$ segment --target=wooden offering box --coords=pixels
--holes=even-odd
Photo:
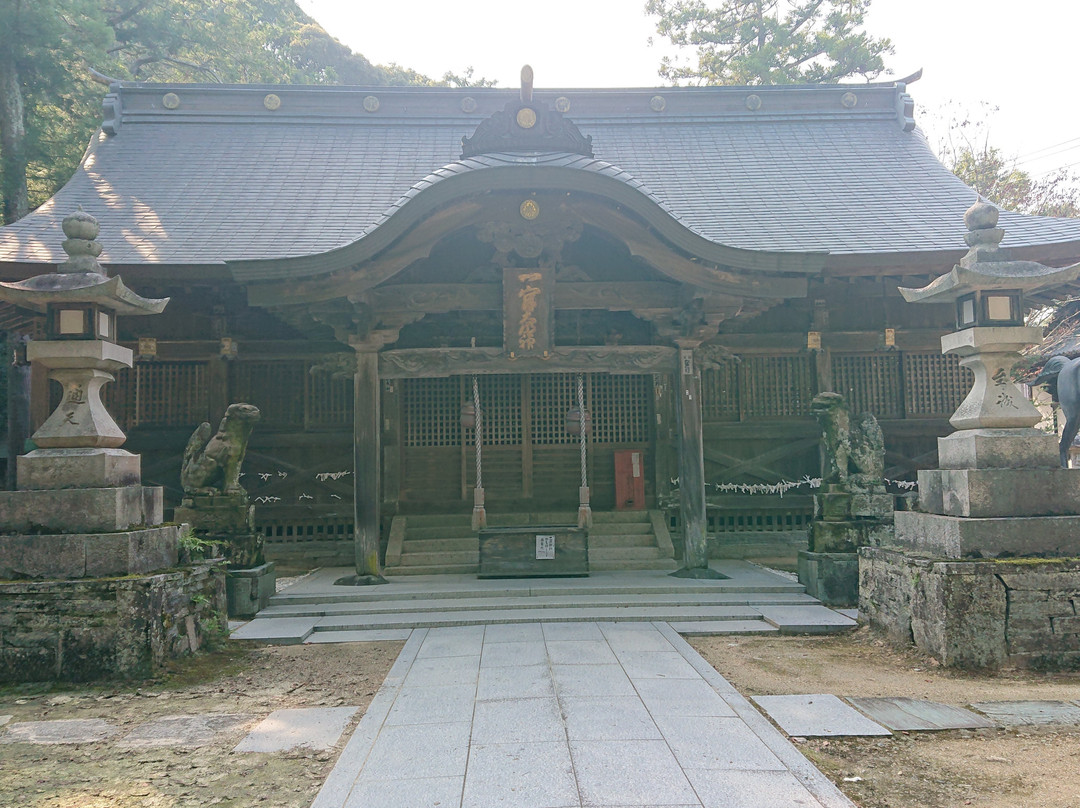
[[[484,529],[479,532],[480,552],[478,578],[537,577],[564,577],[585,576],[589,575],[587,533],[583,528],[565,526],[538,526]]]

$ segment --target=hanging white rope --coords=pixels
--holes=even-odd
[[[482,414],[480,406],[480,401],[478,383],[478,379],[475,375],[472,380],[473,394],[473,401],[475,412],[475,425],[474,429],[475,441],[475,458],[476,474],[475,487],[479,489],[483,489],[482,478]]]

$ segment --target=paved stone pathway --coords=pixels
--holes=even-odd
[[[853,805],[666,623],[536,623],[415,629],[314,803],[312,808],[559,808],[644,806],[690,808],[788,808],[849,808]]]

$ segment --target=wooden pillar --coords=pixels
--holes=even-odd
[[[381,453],[380,442],[380,390],[377,347],[364,343],[356,343],[356,369],[354,377],[354,520],[356,584],[385,583],[379,559],[381,515],[380,464]]]
[[[708,568],[707,526],[702,427],[701,386],[700,370],[694,358],[694,349],[698,343],[690,340],[676,340],[679,350],[679,366],[676,373],[678,397],[679,441],[679,483],[683,544],[683,568],[672,574],[678,577],[705,578],[725,577]]]
[[[32,433],[30,404],[31,398],[31,367],[25,356],[26,337],[9,333],[7,341],[7,451],[6,488],[14,491],[17,487],[17,456],[26,452],[25,443]]]

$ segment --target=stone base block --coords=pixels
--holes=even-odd
[[[0,683],[59,680],[79,682],[103,679],[145,678],[157,674],[168,660],[187,654],[225,635],[225,571],[219,562],[206,562],[156,575],[64,581],[2,582],[0,593]]]
[[[267,606],[276,589],[276,570],[274,562],[268,562],[257,567],[248,569],[229,569],[226,574],[226,592],[228,617],[238,619],[250,619]]]
[[[102,488],[78,488],[44,491],[22,491],[0,492],[0,533],[19,534],[76,533],[97,533],[123,531],[133,528],[161,525],[163,517],[162,491],[160,487],[137,486]]]
[[[121,576],[147,573],[171,568],[177,564],[179,528],[171,525],[130,531],[92,534],[30,535],[0,536],[0,579],[64,579]]]
[[[78,488],[108,488],[141,485],[141,456],[116,448],[76,448],[72,449],[38,449],[17,458],[17,480],[19,490],[36,490]]]
[[[1054,468],[1050,469],[935,469],[918,471],[921,509],[929,513],[968,517],[995,517],[1080,515],[1080,470]]]
[[[892,540],[893,525],[891,521],[873,520],[868,519],[831,522],[827,521],[816,521],[811,523],[808,536],[809,542],[809,550],[816,553],[853,553],[861,546],[880,546]]]
[[[805,586],[807,593],[818,599],[826,606],[854,606],[858,601],[858,555],[854,553],[825,553],[799,552],[798,557],[798,572],[799,582]]]
[[[235,533],[254,533],[254,508],[250,503],[246,494],[224,495],[205,495],[185,496],[182,505],[175,509],[174,517],[175,521],[189,523],[198,535],[220,536]]]
[[[1061,557],[1080,556],[1080,516],[996,518],[966,518],[918,512],[896,512],[894,536],[880,545],[911,553],[943,558],[988,558],[1030,556]]]
[[[891,519],[895,506],[895,497],[887,493],[852,493],[850,508],[850,517],[859,518]]]
[[[1028,559],[989,561],[935,561],[881,548],[864,548],[859,551],[859,615],[873,627],[886,632],[895,642],[914,644],[946,666],[964,668],[992,668],[1008,664],[1050,668],[1074,668],[1080,664],[1080,622],[1074,613],[1073,602],[1080,597],[1080,559]]]
[[[1030,428],[1026,429],[981,429],[963,430],[938,439],[938,466],[942,469],[989,469],[994,468],[1031,469],[1040,468],[1051,469],[1060,467],[1057,436]]]
[[[851,494],[847,492],[829,492],[814,494],[815,510],[815,518],[830,521],[841,521],[851,518]]]

